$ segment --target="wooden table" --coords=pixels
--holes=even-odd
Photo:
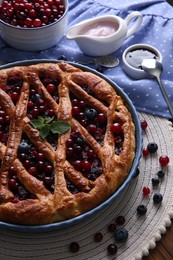
[[[172,224],[169,228],[168,226],[167,232],[163,235],[162,234],[162,239],[158,242],[157,243],[156,248],[152,250],[150,250],[150,252],[149,256],[145,257],[143,257],[143,260],[173,260],[173,222]]]

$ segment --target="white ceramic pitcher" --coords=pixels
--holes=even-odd
[[[71,40],[75,40],[82,52],[88,55],[93,56],[100,56],[107,55],[119,49],[122,45],[125,39],[132,35],[138,29],[142,22],[142,15],[139,11],[134,11],[127,16],[124,20],[118,16],[112,15],[106,15],[86,20],[79,23],[71,27],[67,30],[66,35],[67,39]],[[128,25],[135,19],[131,27]]]

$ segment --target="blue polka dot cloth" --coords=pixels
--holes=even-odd
[[[125,0],[121,1],[109,0],[86,0],[82,1],[78,0],[69,0],[69,18],[68,27],[86,19],[107,14],[111,14],[117,15],[124,19],[127,15],[133,11],[140,11],[143,16],[142,24],[141,25],[137,32],[125,40],[121,48],[112,54],[120,60],[118,67],[104,69],[104,75],[116,83],[120,87],[122,88],[132,101],[137,110],[159,116],[168,118],[172,118],[167,105],[158,85],[156,79],[132,79],[122,70],[122,54],[126,48],[134,44],[148,44],[157,48],[163,56],[163,72],[161,76],[162,82],[169,97],[173,105],[173,7],[163,0]],[[61,55],[65,56],[68,61],[77,62],[90,58],[82,53],[75,41],[69,40],[64,36],[57,45],[47,50],[36,52],[29,52],[17,50],[9,46],[0,38],[0,60],[7,63],[16,61],[36,59],[58,59]],[[95,68],[93,64],[88,66]]]

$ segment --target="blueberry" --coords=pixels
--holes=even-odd
[[[36,101],[39,97],[40,98],[42,97],[40,95],[36,93],[37,94],[32,95],[31,98],[32,101]]]
[[[75,143],[79,145],[82,146],[85,144],[85,140],[81,137],[78,137],[75,142],[77,142]]]
[[[19,144],[18,148],[18,152],[21,153],[23,153],[28,154],[30,150],[30,146],[27,142],[23,141]]]
[[[114,233],[115,239],[116,241],[120,243],[125,242],[128,238],[128,231],[124,228],[120,228],[116,229]]]
[[[155,204],[158,204],[162,202],[163,198],[162,194],[158,193],[155,193],[153,197],[153,200]]]
[[[160,182],[161,181],[157,178],[152,178],[151,182],[152,180],[152,183],[153,186],[158,186]]]
[[[149,144],[148,142],[147,148],[149,152],[153,154],[154,153],[158,150],[158,145],[154,142],[150,142]]]
[[[85,113],[87,118],[87,119],[92,120],[96,118],[97,112],[95,109],[91,108],[87,109]]]
[[[136,178],[140,173],[140,172],[139,168],[137,168],[133,176],[133,178]]]
[[[142,216],[143,215],[145,215],[147,211],[147,207],[144,205],[139,205],[137,208],[137,213]]]
[[[161,170],[157,172],[157,174],[159,178],[163,178],[165,176],[165,172],[164,172]]]

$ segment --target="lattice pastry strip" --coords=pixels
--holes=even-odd
[[[0,112],[3,116],[0,132],[0,158],[1,162],[0,175],[0,219],[4,221],[21,224],[36,225],[50,223],[72,218],[89,210],[100,204],[112,194],[123,182],[127,176],[133,162],[135,147],[134,127],[131,116],[123,101],[111,85],[100,77],[89,72],[85,72],[67,63],[41,63],[35,65],[16,67],[0,71]],[[37,117],[50,118],[54,121],[60,120],[70,123],[71,128],[63,134],[55,134],[49,133],[47,137],[42,138],[39,131],[30,124],[30,120]],[[119,125],[119,133],[113,132],[112,127],[115,122]],[[9,126],[6,121],[6,117],[10,121]],[[5,132],[10,132],[6,136]]]

